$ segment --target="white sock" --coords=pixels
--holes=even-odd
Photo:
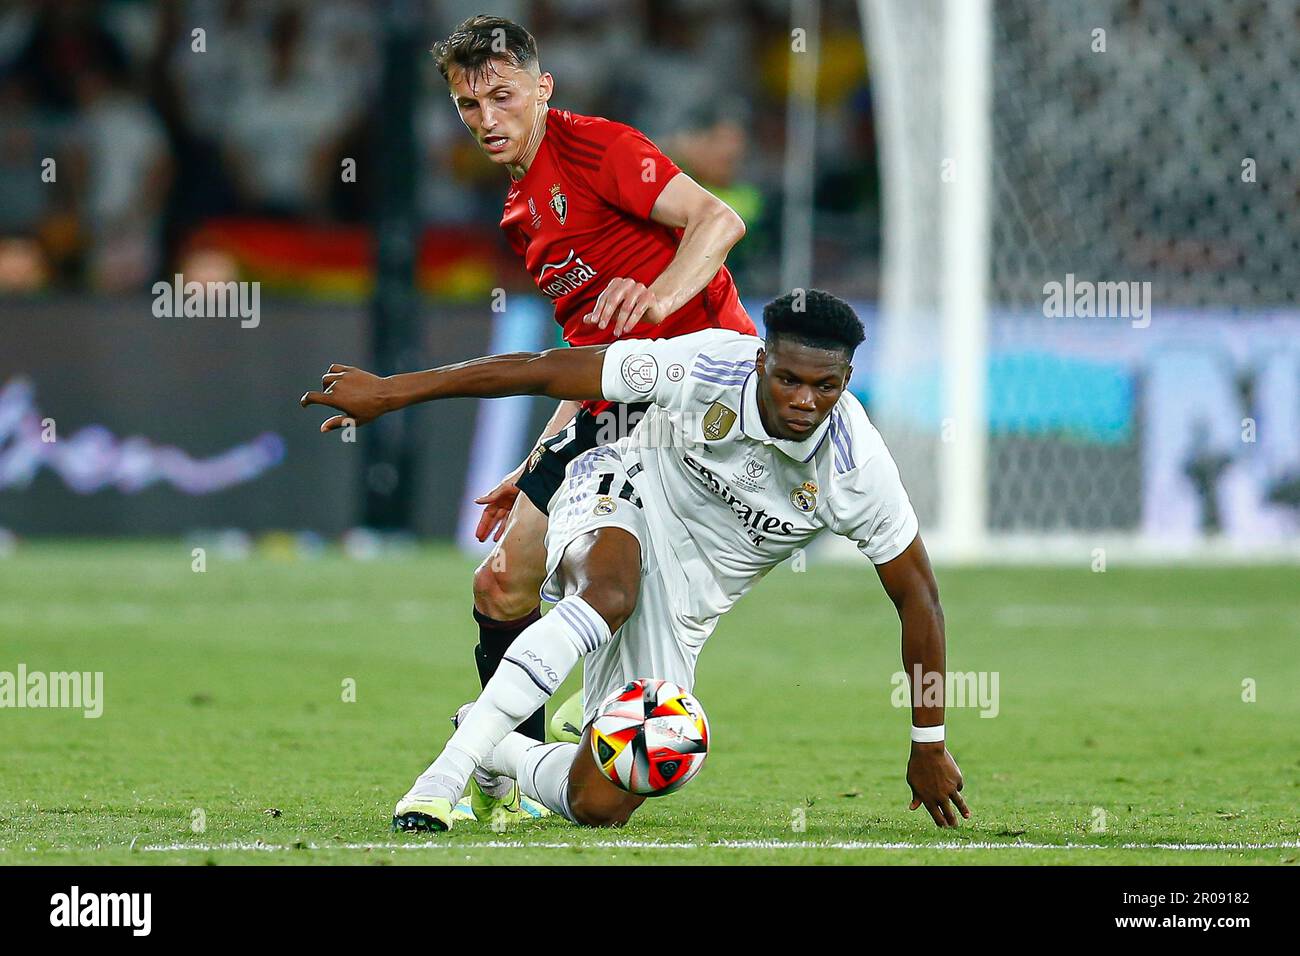
[[[547,614],[517,637],[497,670],[438,758],[418,777],[407,797],[441,797],[456,803],[464,791],[469,776],[510,732],[549,698],[577,664],[579,658],[612,639],[607,623],[581,598],[575,595],[564,598]]]
[[[510,733],[501,741],[488,757],[488,767],[495,772],[513,777],[519,782],[522,792],[553,811],[573,821],[569,803],[569,772],[578,752],[578,744],[563,742],[543,744],[517,733]]]
[[[517,780],[524,754],[530,747],[542,745],[539,742],[517,732],[512,732],[504,737],[483,760],[481,767],[486,772]]]

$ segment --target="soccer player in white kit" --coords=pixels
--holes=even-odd
[[[449,830],[452,810],[476,766],[517,779],[525,793],[574,822],[595,826],[621,826],[645,798],[617,788],[600,773],[590,749],[590,722],[605,696],[636,678],[662,678],[691,689],[698,655],[720,618],[759,579],[825,529],[852,539],[872,563],[900,615],[905,671],[924,674],[929,685],[945,673],[945,636],[937,589],[912,508],[888,449],[847,386],[851,359],[865,332],[850,306],[826,292],[800,290],[765,307],[766,340],[725,330],[707,330],[677,337],[490,357],[439,369],[381,378],[348,366],[330,366],[320,391],[303,395],[302,405],[323,404],[342,412],[321,424],[323,432],[422,401],[449,397],[539,394],[562,399],[653,403],[633,434],[612,445],[597,447],[574,459],[550,506],[544,598],[556,606],[521,634],[473,706],[464,709],[444,750],[395,808],[394,827],[408,830]],[[914,809],[925,805],[938,826],[956,826],[957,814],[968,817],[959,770],[944,744],[942,693],[914,693],[912,747],[907,773]],[[584,660],[584,732],[582,742],[542,744],[512,731],[554,693],[579,660]]]

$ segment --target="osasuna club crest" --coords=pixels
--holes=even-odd
[[[551,196],[549,206],[556,216],[561,225],[565,224],[567,217],[568,202],[567,197],[561,190],[560,184],[556,183],[550,188]]]

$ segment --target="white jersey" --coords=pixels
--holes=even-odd
[[[845,391],[826,420],[802,442],[777,439],[766,434],[759,415],[754,364],[762,339],[724,330],[708,330],[667,339],[617,341],[607,348],[602,377],[603,396],[610,401],[654,403],[634,431],[615,446],[642,501],[659,572],[678,613],[706,630],[765,574],[826,529],[851,539],[877,565],[897,557],[916,537],[919,525],[894,461],[858,400]]]

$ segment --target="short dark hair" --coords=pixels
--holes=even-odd
[[[771,301],[764,307],[763,316],[767,343],[774,343],[780,339],[787,339],[809,347],[843,351],[851,361],[857,347],[865,340],[865,331],[861,321],[848,303],[825,291],[798,289]]]
[[[505,18],[486,15],[476,15],[464,21],[444,40],[435,43],[431,51],[443,79],[448,79],[450,70],[456,66],[472,75],[478,72],[491,60],[504,60],[522,69],[538,61],[538,47],[535,39],[524,27]]]

